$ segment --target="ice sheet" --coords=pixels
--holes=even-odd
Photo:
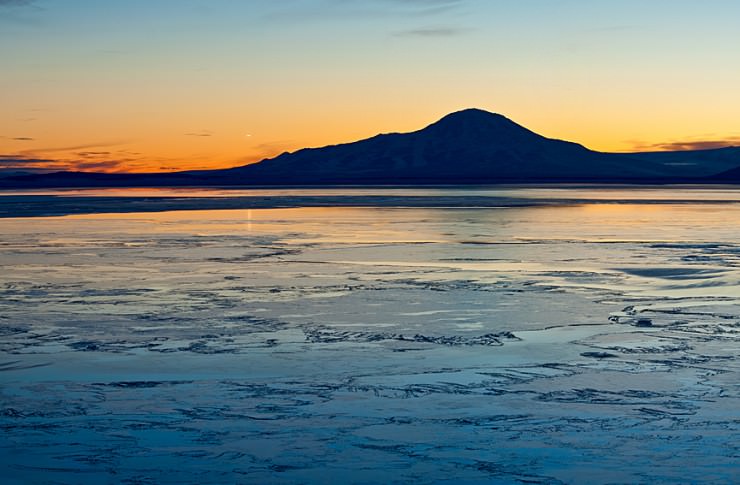
[[[661,193],[662,204],[567,203],[498,208],[437,208],[339,207],[78,215],[0,219],[0,472],[12,482],[248,483],[488,483],[492,481],[541,483],[732,482],[738,474],[740,285],[740,206],[727,202],[671,204],[671,193]],[[565,198],[596,199],[598,194],[565,194]]]

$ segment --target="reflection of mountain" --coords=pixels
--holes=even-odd
[[[65,173],[8,178],[4,185],[27,186],[112,185],[143,185],[356,184],[491,183],[523,182],[697,182],[738,167],[736,179],[740,180],[740,148],[695,151],[618,154],[595,152],[575,143],[546,138],[523,127],[503,116],[476,109],[469,109],[448,115],[431,125],[417,132],[384,134],[352,143],[296,151],[250,165],[224,170],[154,174],[122,175]]]

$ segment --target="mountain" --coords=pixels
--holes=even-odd
[[[49,170],[45,170],[29,168],[9,168],[11,169],[0,168],[0,178],[25,176],[37,174],[49,173]],[[6,159],[0,159],[0,161],[4,161]]]
[[[644,183],[691,182],[712,182],[717,175],[736,169],[740,172],[740,148],[734,147],[712,150],[618,154],[592,151],[579,144],[545,137],[533,132],[503,116],[478,109],[468,109],[447,115],[435,123],[415,132],[383,134],[355,142],[316,148],[307,148],[249,165],[224,170],[194,171],[163,174],[100,174],[65,172],[41,175],[0,178],[0,187],[20,187],[158,185],[303,185],[326,184],[453,184],[580,182],[609,183],[627,182]]]
[[[649,162],[661,164],[665,172],[674,174],[674,176],[691,178],[692,177],[700,178],[707,177],[713,180],[729,169],[733,169],[740,166],[740,147],[726,147],[724,148],[686,151],[668,151],[633,153],[628,155]]]
[[[523,181],[601,180],[606,178],[631,179],[653,178],[663,174],[660,164],[653,163],[620,155],[595,152],[575,143],[546,138],[531,131],[501,115],[477,109],[470,109],[450,114],[419,131],[403,134],[385,134],[357,142],[287,153],[260,163],[227,170],[230,175],[238,178],[255,180],[276,179],[289,183],[387,183],[453,183]]]
[[[740,166],[724,171],[710,177],[711,181],[718,183],[731,183],[733,184],[740,183]],[[740,151],[740,147],[732,147],[735,148]]]

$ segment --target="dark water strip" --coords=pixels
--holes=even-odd
[[[376,196],[370,195],[350,196],[346,195],[294,196],[187,197],[111,197],[99,196],[61,197],[52,195],[0,196],[0,218],[61,216],[79,214],[153,212],[206,210],[298,208],[303,207],[382,207],[413,208],[485,208],[508,207],[564,206],[594,204],[631,204],[638,205],[651,204],[738,204],[738,200],[710,200],[698,198],[670,199],[632,199],[524,198],[485,196]]]

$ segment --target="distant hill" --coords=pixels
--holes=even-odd
[[[48,171],[43,171],[28,169],[0,169],[0,178],[25,176],[43,173],[48,173]]]
[[[672,175],[682,177],[707,177],[714,178],[721,173],[740,166],[740,147],[726,147],[715,149],[684,151],[668,151],[633,153],[628,156],[651,162],[660,164],[667,175]]]
[[[588,182],[599,183],[634,182],[638,183],[695,182],[712,182],[718,174],[740,170],[740,148],[735,147],[712,150],[620,154],[592,151],[579,144],[543,137],[501,115],[477,109],[468,109],[447,115],[434,123],[416,132],[383,134],[356,142],[317,148],[307,148],[249,165],[223,170],[181,172],[165,174],[97,174],[69,172],[1,178],[0,186],[29,187],[129,185],[296,185],[333,184],[452,184]]]
[[[0,178],[43,174],[51,172],[47,169],[26,167],[25,164],[36,162],[45,162],[41,160],[14,159],[6,157],[0,157]]]

